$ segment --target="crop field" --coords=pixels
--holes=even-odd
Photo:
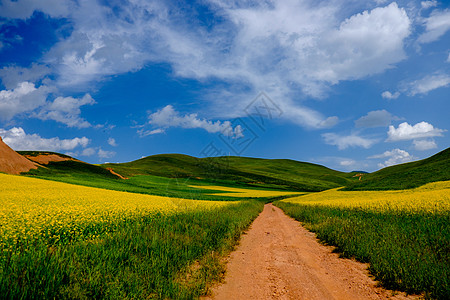
[[[370,271],[385,287],[405,291],[409,293],[425,293],[425,296],[440,299],[450,299],[450,181],[430,183],[416,189],[395,191],[341,191],[337,189],[282,200],[274,203],[289,215],[300,221],[309,229],[317,233],[318,238],[328,244],[336,246],[336,250],[346,257],[353,257],[361,261],[370,263]]]
[[[191,298],[205,293],[208,289],[208,283],[219,279],[224,270],[220,259],[225,251],[230,251],[242,232],[260,212],[269,194],[254,190],[240,190],[248,197],[266,197],[259,200],[225,201],[190,200],[107,190],[33,178],[0,174],[0,293],[2,297],[35,299],[50,298]],[[272,196],[280,196],[284,192],[273,192]],[[219,187],[207,187],[212,191]]]

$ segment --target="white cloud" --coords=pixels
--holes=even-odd
[[[421,79],[412,82],[408,84],[408,89],[410,90],[409,95],[414,96],[418,94],[426,94],[431,91],[440,88],[446,87],[450,85],[450,76],[446,74],[435,74],[433,75],[428,75]]]
[[[438,128],[433,128],[435,127],[431,124],[423,121],[412,126],[406,122],[401,123],[398,128],[394,128],[396,127],[391,125],[389,127],[387,141],[395,142],[396,141],[408,140],[424,138],[439,136],[442,136],[442,133],[446,131]]]
[[[11,119],[15,116],[19,114],[32,111],[37,108],[41,106],[45,103],[49,90],[46,86],[41,86],[37,89],[34,84],[29,82],[20,82],[14,89],[10,90],[4,90],[0,91],[0,119],[7,120]]]
[[[140,137],[143,137],[156,134],[165,133],[165,130],[164,130],[160,128],[152,130],[147,130],[141,129],[137,131]]]
[[[175,75],[198,80],[217,79],[228,84],[227,91],[207,90],[202,93],[205,101],[212,103],[208,109],[223,117],[224,111],[231,117],[242,116],[245,105],[261,90],[267,91],[287,113],[281,116],[302,126],[317,128],[330,127],[337,123],[337,117],[324,116],[300,103],[305,96],[322,97],[327,93],[329,86],[344,80],[360,79],[384,71],[405,58],[404,41],[410,34],[410,21],[404,9],[394,3],[342,19],[347,3],[285,0],[268,3],[250,1],[234,2],[213,0],[205,2],[211,12],[221,17],[221,21],[207,28],[192,20],[191,14],[172,6],[165,1],[142,1],[122,2],[120,10],[114,10],[97,1],[42,1],[20,0],[16,2],[7,1],[4,12],[9,17],[28,18],[34,10],[40,10],[52,16],[65,16],[73,27],[72,35],[61,40],[45,54],[42,60],[55,74],[54,84],[59,87],[72,88],[91,86],[92,81],[98,81],[107,76],[138,70],[153,62],[170,64]]]
[[[81,156],[92,156],[96,153],[96,149],[91,147],[83,149],[82,153],[81,151]]]
[[[415,159],[417,159],[406,151],[397,148],[390,151],[386,151],[382,154],[369,157],[371,159],[390,158],[383,162],[384,163],[380,163],[379,162],[378,167],[382,168],[394,165],[409,162]]]
[[[400,92],[398,92],[398,91],[393,94],[389,91],[385,91],[381,94],[382,98],[387,99],[396,99],[400,96]]]
[[[113,138],[108,138],[108,141],[107,141],[110,146],[116,147],[119,145],[115,142],[117,141]]]
[[[354,134],[345,136],[339,135],[332,133],[323,133],[322,136],[327,144],[337,146],[339,150],[343,150],[350,147],[358,147],[369,148],[379,140],[374,139],[366,138]]]
[[[362,117],[355,121],[355,126],[358,127],[367,127],[371,128],[378,127],[385,127],[389,125],[390,125],[391,121],[393,120],[397,120],[401,119],[393,115],[387,111],[383,109],[384,110],[378,110],[369,112],[367,115],[363,116]]]
[[[53,120],[64,124],[69,127],[86,128],[92,126],[89,122],[80,117],[81,112],[80,107],[86,105],[92,105],[96,103],[93,98],[89,94],[85,94],[82,98],[64,97],[58,97],[52,102],[45,105],[38,113],[34,114],[35,117],[44,120]]]
[[[27,134],[22,127],[14,127],[8,130],[0,129],[0,134],[5,142],[7,144],[16,151],[23,150],[45,151],[49,151],[72,150],[78,147],[85,147],[89,144],[90,140],[85,137],[69,139],[61,139],[57,137],[51,138],[43,138],[36,134]]]
[[[447,58],[446,62],[450,62],[450,52]]]
[[[430,1],[421,1],[421,7],[424,9],[428,9],[428,8],[437,6],[437,2],[436,0],[432,0]]]
[[[210,133],[221,133],[227,136],[238,138],[244,137],[242,128],[239,124],[233,128],[230,121],[215,121],[215,122],[203,119],[199,119],[196,114],[189,114],[182,116],[174,109],[172,105],[167,105],[162,109],[148,116],[148,123],[153,126],[162,127],[152,131],[146,132],[142,132],[141,136],[150,134],[161,133],[165,128],[176,127],[189,129],[200,128],[205,130]]]
[[[339,162],[340,165],[344,167],[347,167],[354,166],[356,163],[357,162],[351,159],[349,159],[347,160],[343,160]]]
[[[420,151],[424,151],[437,148],[437,145],[433,139],[429,140],[414,140],[413,142],[415,149]]]
[[[99,158],[110,158],[114,156],[115,156],[116,152],[112,151],[110,151],[102,150],[100,147],[97,153]]]
[[[433,42],[437,40],[445,34],[450,28],[450,9],[444,10],[434,10],[429,17],[424,20],[424,24],[426,29],[424,33],[416,40],[420,43],[428,43]]]

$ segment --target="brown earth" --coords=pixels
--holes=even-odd
[[[23,156],[30,160],[40,164],[47,164],[51,162],[58,162],[70,160],[75,160],[75,159],[67,157],[63,157],[56,154],[40,154],[42,155],[33,156],[29,155],[25,155]]]
[[[33,162],[22,156],[16,152],[3,142],[2,138],[0,136],[0,171],[9,174],[19,174],[22,172],[26,172],[32,169],[37,169],[38,165]]]
[[[125,177],[120,174],[116,172],[111,168],[106,168],[109,172],[110,170],[110,173],[117,176],[122,179],[123,179],[125,180],[130,178]]]
[[[302,227],[300,223],[284,214],[282,210],[268,203],[242,239],[239,246],[228,258],[227,270],[224,284],[216,287],[212,290],[212,296],[204,299],[321,299],[413,299],[417,297],[398,294],[382,289],[374,280],[370,278],[367,269],[368,265],[357,262],[353,260],[339,258],[338,254],[332,253],[333,247],[321,245],[314,234]]]

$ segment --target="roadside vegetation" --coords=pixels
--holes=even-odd
[[[191,299],[207,293],[209,285],[223,277],[224,267],[222,259],[234,246],[243,232],[262,210],[264,203],[280,198],[276,192],[270,197],[250,199],[240,197],[241,201],[208,201],[190,200],[112,191],[26,177],[0,174],[1,190],[0,199],[0,296],[6,299],[89,299],[93,298],[112,299],[167,299]]]
[[[432,183],[413,190],[385,192],[347,192],[332,190],[278,201],[274,203],[289,215],[300,221],[308,229],[317,233],[318,238],[327,244],[337,246],[336,251],[347,257],[353,257],[360,261],[370,263],[369,271],[387,288],[415,294],[423,294],[427,297],[439,299],[450,299],[450,181]]]

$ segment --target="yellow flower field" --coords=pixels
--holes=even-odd
[[[450,181],[436,182],[430,183],[418,188],[409,190],[389,191],[339,191],[338,188],[317,193],[281,200],[284,202],[297,203],[305,205],[315,205],[345,208],[356,208],[366,210],[384,211],[388,210],[418,212],[426,212],[437,213],[446,211],[450,211]]]
[[[72,238],[78,235],[82,235],[87,238],[95,238],[99,232],[108,232],[120,221],[130,217],[152,213],[161,213],[166,214],[193,209],[198,210],[212,209],[232,205],[238,202],[188,200],[183,199],[123,192],[88,187],[13,175],[0,174],[0,249],[5,249],[6,244],[12,245],[21,240],[31,240],[40,238],[51,239],[56,243],[65,238]],[[94,224],[101,224],[97,229]]]
[[[209,195],[214,195],[234,197],[242,197],[246,198],[259,197],[273,197],[289,195],[295,195],[301,193],[290,192],[278,191],[262,190],[258,190],[238,188],[229,187],[215,186],[191,186],[189,187],[211,190],[230,192],[228,193],[212,193]]]

